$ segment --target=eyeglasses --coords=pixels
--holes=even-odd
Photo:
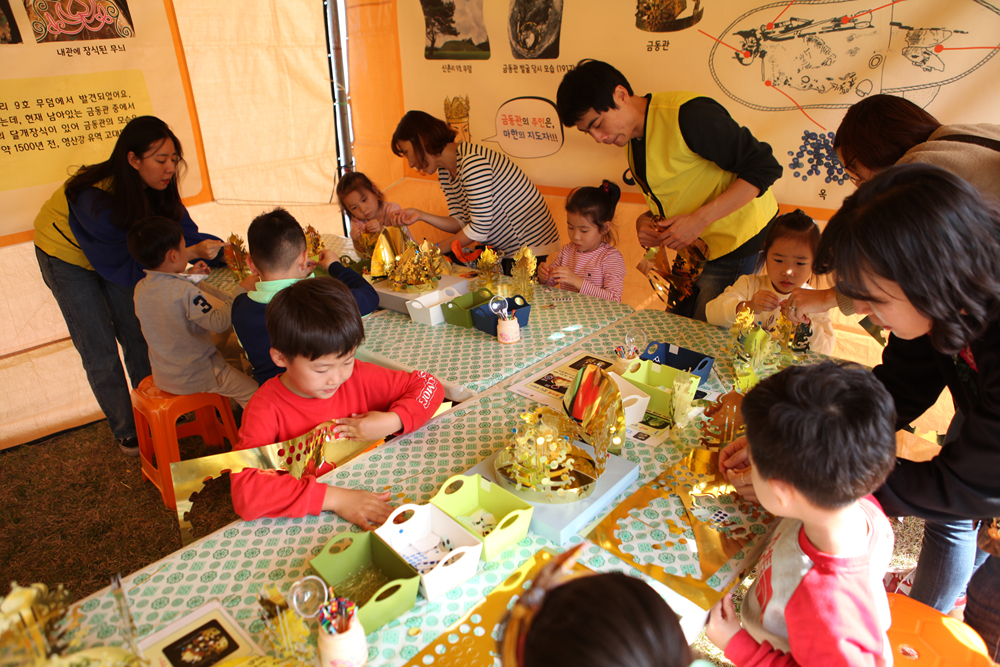
[[[848,172],[848,176],[851,183],[857,187],[866,181]]]

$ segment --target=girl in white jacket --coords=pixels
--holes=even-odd
[[[741,276],[718,297],[706,305],[706,318],[709,323],[729,328],[738,313],[748,308],[754,311],[758,323],[766,330],[772,330],[779,318],[781,304],[795,288],[812,289],[808,282],[812,276],[813,259],[820,240],[820,231],[815,222],[800,210],[777,217],[766,237],[755,274]],[[810,315],[812,332],[809,342],[811,350],[828,355],[832,353],[835,341],[832,324],[827,313]]]

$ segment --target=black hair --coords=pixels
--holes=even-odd
[[[849,108],[835,134],[833,148],[838,150],[846,168],[852,170],[857,163],[873,171],[880,171],[897,163],[909,149],[928,140],[931,134],[941,127],[941,123],[933,116],[914,103],[901,97],[884,94],[876,94],[863,99]]]
[[[332,277],[320,277],[301,280],[278,292],[266,308],[266,325],[272,347],[289,360],[299,356],[311,360],[328,355],[343,356],[355,350],[364,341],[364,328],[355,298],[342,281]]]
[[[132,257],[147,269],[156,270],[164,263],[167,253],[171,250],[180,248],[184,242],[183,229],[180,224],[168,218],[161,216],[153,216],[136,221],[129,229],[127,233],[127,248]]]
[[[356,191],[367,190],[373,193],[380,206],[385,203],[385,197],[381,190],[364,174],[360,172],[348,172],[339,179],[336,189],[336,193],[342,207],[344,206],[344,198],[349,194]]]
[[[540,609],[530,625],[525,640],[523,664],[515,667],[616,667],[622,665],[633,667],[685,667],[691,663],[691,654],[676,615],[657,592],[642,580],[617,572],[576,578],[547,592]]]
[[[107,195],[94,199],[94,214],[106,207],[111,207],[113,225],[126,230],[138,220],[153,215],[159,215],[180,222],[183,210],[177,183],[182,172],[183,154],[180,142],[164,121],[152,116],[142,116],[132,119],[122,130],[109,159],[101,163],[82,167],[67,181],[65,190],[68,201],[75,202],[77,195],[83,190],[90,187],[100,187]],[[178,169],[167,188],[161,191],[148,188],[135,168],[130,165],[128,157],[130,153],[141,158],[168,139],[173,142],[175,151],[179,157]]]
[[[427,162],[425,153],[440,155],[448,144],[455,141],[457,134],[456,130],[443,121],[422,111],[412,110],[407,112],[399,122],[391,138],[391,150],[396,155],[401,157],[405,155],[399,145],[400,141],[407,141],[411,143],[415,157],[420,161],[419,167]]]
[[[249,253],[257,269],[264,272],[285,270],[291,267],[295,260],[307,246],[305,235],[298,221],[284,208],[276,207],[273,211],[259,215],[253,220],[248,229],[247,238]]]
[[[572,127],[590,110],[600,113],[616,107],[614,92],[618,86],[623,86],[630,96],[634,93],[628,81],[622,73],[608,63],[591,59],[584,59],[579,62],[574,69],[565,74],[558,88],[556,106],[560,120],[566,127]]]
[[[871,493],[881,486],[895,465],[895,411],[893,399],[875,375],[856,363],[825,361],[820,364],[790,367],[762,381],[746,395],[741,406],[752,463],[762,478],[780,480],[791,485],[816,507],[831,509],[843,507]]]
[[[605,179],[600,187],[585,186],[574,189],[567,197],[565,208],[569,212],[584,216],[600,229],[604,241],[613,246],[617,244],[617,231],[612,223],[621,193],[620,188],[614,183]]]
[[[914,308],[932,321],[930,335],[934,348],[945,354],[955,354],[983,335],[988,325],[1000,318],[1000,210],[959,177],[943,169],[922,163],[891,167],[860,186],[826,225],[813,267],[816,273],[834,272],[838,291],[853,299],[879,303],[883,297],[873,293],[866,279],[872,276],[897,283]]]
[[[778,216],[771,225],[767,233],[759,255],[755,269],[755,273],[759,273],[766,264],[767,253],[776,241],[783,238],[790,238],[807,243],[815,260],[821,237],[820,229],[813,219],[800,209],[796,209],[795,211]]]

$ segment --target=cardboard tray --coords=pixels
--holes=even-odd
[[[497,324],[499,320],[499,316],[493,313],[488,303],[474,307],[471,311],[473,323],[477,329],[494,337],[497,337]],[[521,329],[528,327],[531,306],[523,296],[517,295],[506,298],[509,311],[513,313]]]
[[[474,292],[465,294],[442,305],[445,321],[450,324],[467,328],[473,328],[471,309],[482,304],[487,303],[494,295],[492,291],[481,287]]]
[[[670,393],[658,389],[659,385],[672,388],[675,378],[679,375],[693,376],[693,374],[668,366],[659,364],[649,360],[640,360],[638,369],[633,372],[625,372],[620,376],[635,386],[650,397],[647,410],[668,416],[672,411],[672,397]],[[691,391],[698,389],[694,384]]]
[[[367,601],[354,601],[359,604],[357,615],[366,634],[373,632],[414,606],[420,582],[419,573],[372,531],[359,533],[346,533],[329,541],[320,554],[311,560],[312,567],[327,584],[335,588],[350,575],[371,562],[391,580],[379,588]],[[330,552],[333,547],[349,540],[350,544],[336,554]]]
[[[445,481],[440,490],[429,502],[442,510],[472,536],[483,543],[482,560],[493,561],[500,557],[502,553],[526,537],[534,510],[533,506],[477,474],[470,476],[458,474]],[[497,527],[485,537],[466,527],[457,518],[467,516],[480,509],[492,513],[497,521]]]
[[[640,355],[640,359],[648,360],[680,370],[688,372],[699,377],[701,384],[708,381],[714,362],[714,357],[672,344],[651,341]]]
[[[372,284],[379,296],[379,307],[394,310],[404,314],[408,314],[406,303],[412,299],[430,296],[443,293],[447,289],[451,289],[458,294],[467,294],[469,290],[469,284],[467,279],[448,275],[441,275],[436,290],[424,292],[406,290],[402,291],[394,290],[390,280],[380,280]]]
[[[449,287],[443,290],[439,290],[407,301],[405,305],[412,321],[429,326],[435,326],[444,322],[443,304],[460,296],[460,293]]]
[[[395,510],[375,533],[380,537],[421,574],[420,593],[428,600],[433,600],[475,575],[482,553],[483,544],[437,506],[429,504],[422,505],[406,504]],[[448,540],[447,550],[442,551],[439,546],[443,540]],[[405,517],[408,511],[413,513],[396,524],[397,517]]]

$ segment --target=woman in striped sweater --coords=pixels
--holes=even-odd
[[[420,220],[455,235],[438,243],[444,253],[450,251],[456,239],[463,248],[477,242],[491,246],[504,258],[504,272],[509,274],[513,254],[525,246],[529,246],[541,262],[558,247],[558,232],[553,218],[540,192],[521,170],[505,156],[483,146],[469,142],[456,142],[456,131],[441,120],[420,111],[408,111],[401,120],[392,136],[392,150],[397,156],[406,157],[411,167],[428,174],[436,174],[447,201],[449,215],[441,216],[413,208],[403,210],[399,215],[399,221],[407,226]]]
[[[567,226],[570,243],[563,247],[553,263],[544,262],[538,265],[538,281],[551,287],[557,286],[584,294],[614,301],[621,302],[626,270],[622,254],[615,247],[617,235],[613,223],[616,206],[621,194],[620,187],[605,179],[600,187],[583,187],[573,190],[566,200]]]

